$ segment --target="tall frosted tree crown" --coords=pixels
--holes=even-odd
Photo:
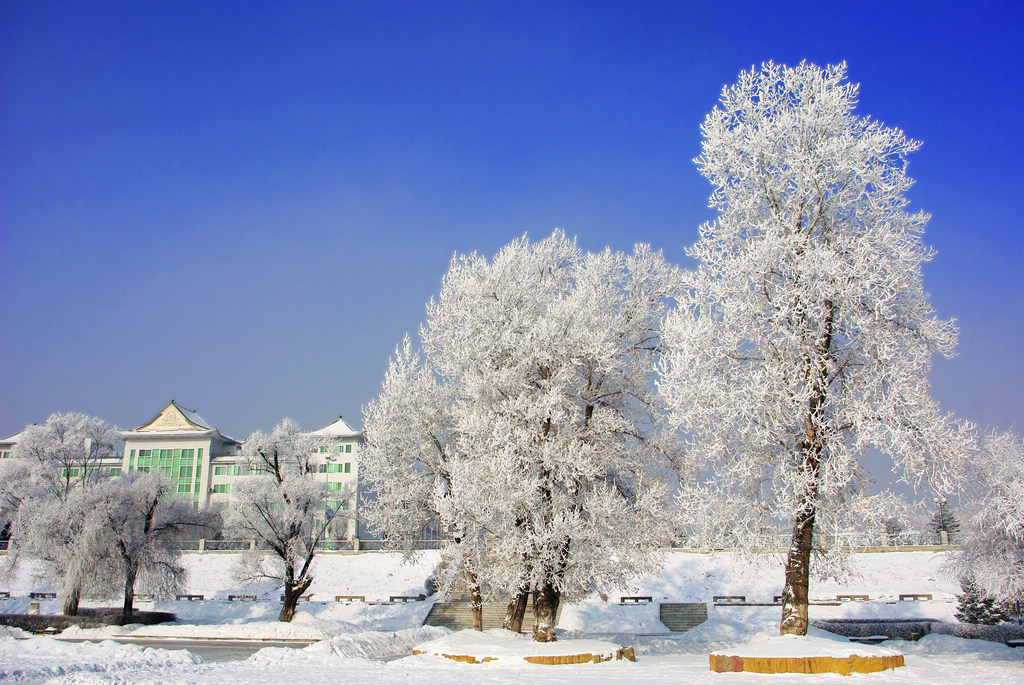
[[[812,537],[837,533],[855,517],[885,515],[884,501],[863,494],[868,477],[860,459],[868,448],[890,454],[908,481],[928,480],[942,488],[955,486],[958,459],[969,452],[969,433],[930,400],[927,378],[933,352],[952,355],[957,334],[954,325],[935,316],[922,285],[920,265],[934,254],[920,240],[928,215],[907,212],[907,156],[920,146],[899,130],[855,114],[858,88],[846,81],[846,64],[822,69],[804,62],[791,68],[767,62],[723,89],[720,104],[704,120],[702,153],[694,162],[713,187],[708,204],[720,214],[700,228],[699,241],[687,252],[699,262],[678,311],[666,318],[664,341],[667,349],[661,386],[675,423],[689,438],[684,506],[697,529],[759,545],[758,531],[778,530],[779,520],[791,521],[798,559],[787,567],[787,589],[793,584],[790,569],[807,575]],[[803,586],[790,600],[806,604],[806,582]]]

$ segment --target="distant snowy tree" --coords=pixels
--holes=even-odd
[[[343,514],[341,504],[352,496],[353,492],[329,491],[326,482],[318,478],[313,455],[324,442],[321,438],[302,432],[294,421],[286,418],[269,434],[256,430],[243,444],[242,451],[252,475],[233,484],[233,504],[226,514],[226,526],[242,537],[256,540],[258,548],[240,556],[234,575],[240,582],[253,583],[267,578],[284,587],[284,598],[279,621],[291,621],[299,599],[313,581],[313,563],[317,544],[323,540],[334,518]]]
[[[660,340],[658,330],[670,294],[678,289],[678,272],[642,245],[631,256],[610,251],[586,255],[559,230],[550,237],[532,245],[525,237],[506,246],[492,261],[475,254],[455,258],[420,332],[424,359],[421,365],[405,343],[392,365],[392,375],[409,377],[423,401],[406,403],[383,419],[381,408],[403,402],[395,392],[408,384],[389,385],[365,416],[367,443],[363,473],[380,495],[401,487],[407,493],[397,501],[419,512],[436,512],[458,541],[442,550],[453,569],[473,568],[484,591],[511,593],[516,612],[525,607],[525,593],[534,592],[535,640],[554,640],[554,618],[562,596],[577,596],[595,587],[620,585],[633,574],[657,567],[655,549],[671,540],[670,518],[664,506],[665,487],[655,471],[665,465],[664,433],[659,430],[660,406],[650,386]]]
[[[133,472],[126,475],[107,479],[94,489],[92,500],[96,509],[91,518],[100,529],[90,534],[106,548],[106,554],[123,582],[122,625],[131,622],[136,583],[140,578],[146,586],[163,595],[172,595],[183,590],[187,581],[186,571],[180,562],[180,541],[211,518],[175,496],[173,483],[156,475]]]
[[[964,623],[988,625],[995,625],[1008,621],[1010,617],[995,597],[986,593],[975,581],[972,577],[968,576],[960,580],[962,593],[956,595],[957,603],[955,614],[956,619]]]
[[[786,563],[781,633],[806,634],[811,549],[838,546],[834,535],[876,504],[863,490],[868,477],[859,457],[872,448],[890,455],[909,481],[929,480],[941,492],[958,479],[956,466],[970,450],[970,431],[942,413],[930,396],[927,377],[933,353],[952,355],[957,334],[953,323],[936,318],[921,283],[921,265],[933,255],[920,241],[928,216],[907,213],[907,156],[919,147],[901,131],[855,115],[858,86],[847,83],[845,64],[822,69],[804,62],[793,69],[768,62],[722,90],[721,103],[704,120],[702,154],[694,161],[713,187],[709,203],[720,215],[700,228],[700,239],[687,253],[700,263],[690,279],[678,312],[669,316],[665,328],[666,364],[660,386],[675,423],[690,442],[683,471],[682,511],[702,513],[705,527],[723,519],[750,544],[764,544],[762,532],[789,520],[793,535]]]
[[[58,413],[50,416],[44,424],[27,427],[20,437],[14,451],[15,458],[25,464],[29,474],[19,485],[17,513],[12,515],[9,568],[13,569],[24,555],[40,559],[58,581],[64,615],[76,615],[84,583],[93,576],[99,543],[88,534],[96,530],[91,518],[96,515],[90,490],[98,482],[100,459],[113,453],[115,442],[121,438],[117,428],[99,419],[76,413]]]
[[[972,463],[973,476],[970,489],[963,499],[967,503],[965,525],[960,534],[962,552],[954,557],[953,572],[960,577],[972,577],[984,591],[1001,599],[1017,599],[1024,595],[1024,444],[1019,436],[1009,433],[989,433],[982,438],[980,449]]]
[[[946,533],[947,544],[953,543],[957,538],[960,528],[960,524],[951,506],[944,497],[935,499],[936,509],[929,523],[929,529],[934,538],[935,544],[942,544],[942,532]]]
[[[884,519],[883,524],[887,545],[896,545],[905,544],[906,535],[907,531],[901,519],[895,516]]]

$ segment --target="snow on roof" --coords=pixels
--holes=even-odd
[[[195,410],[191,410],[180,406],[180,405],[175,404],[179,411],[191,422],[208,429],[214,428],[202,418]]]
[[[0,444],[12,443],[13,444],[18,442],[25,431],[23,430],[15,434],[1,440],[0,439]]]
[[[353,429],[345,422],[343,418],[339,416],[338,420],[316,431],[311,432],[310,435],[320,437],[341,438],[356,437],[360,435],[360,432]]]

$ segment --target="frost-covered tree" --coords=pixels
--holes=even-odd
[[[314,454],[323,443],[323,439],[302,432],[294,421],[286,418],[269,434],[257,430],[243,443],[242,452],[252,474],[233,485],[234,502],[226,515],[226,524],[235,534],[257,541],[257,548],[240,556],[233,573],[240,582],[252,584],[268,578],[284,588],[284,598],[279,621],[291,621],[299,599],[313,581],[313,565],[316,547],[324,538],[334,518],[342,514],[342,503],[354,494],[350,492],[329,491],[326,482],[318,478]]]
[[[877,506],[862,490],[868,478],[860,458],[870,448],[891,456],[908,481],[929,480],[941,492],[955,479],[955,464],[970,451],[970,435],[931,400],[927,378],[933,353],[951,355],[957,338],[953,323],[936,318],[921,283],[921,265],[934,254],[920,240],[928,217],[907,212],[907,156],[919,147],[901,131],[854,113],[858,87],[846,81],[846,64],[822,69],[804,62],[793,69],[767,62],[723,89],[720,104],[704,120],[702,153],[694,162],[713,187],[709,205],[718,211],[717,219],[701,226],[699,240],[688,252],[698,263],[677,311],[665,325],[666,362],[661,387],[674,421],[689,441],[682,509],[706,515],[706,527],[725,520],[752,545],[765,542],[758,534],[788,521],[793,535],[785,566],[781,633],[806,634],[811,551],[815,546],[836,547],[833,534]]]
[[[517,612],[525,607],[525,592],[534,592],[535,640],[554,640],[555,617],[561,598],[623,583],[634,573],[656,568],[655,549],[670,540],[671,528],[664,504],[665,486],[651,471],[664,465],[663,433],[657,429],[662,412],[650,385],[660,341],[658,328],[670,294],[678,289],[678,272],[642,245],[631,256],[610,251],[587,255],[560,231],[533,245],[524,237],[508,245],[491,260],[476,254],[455,257],[420,332],[424,363],[414,364],[405,345],[391,368],[409,368],[407,375],[419,379],[425,399],[390,413],[405,420],[382,421],[378,407],[400,401],[388,384],[363,421],[367,436],[363,473],[380,493],[388,492],[392,482],[407,482],[409,506],[438,513],[445,527],[459,540],[443,549],[453,569],[474,568],[484,593],[511,593]]]
[[[123,580],[122,625],[131,622],[136,584],[140,578],[147,587],[162,595],[171,595],[184,589],[187,579],[186,570],[180,562],[180,541],[211,518],[175,496],[173,483],[156,475],[133,472],[126,475],[107,479],[94,488],[91,499],[95,508],[91,518],[100,529],[92,535],[100,540],[113,571]]]
[[[946,539],[947,543],[953,543],[957,538],[960,528],[960,523],[954,512],[952,507],[944,496],[934,500],[936,506],[936,510],[932,516],[929,523],[929,529],[933,536],[936,544],[942,544],[942,533],[946,532]]]
[[[461,522],[450,529],[452,545],[467,547],[458,554],[446,549],[447,568],[462,570],[470,595],[475,629],[483,630],[482,606],[483,595],[469,542],[481,539],[483,534],[464,516],[460,516],[450,503],[452,492],[452,461],[466,458],[459,451],[455,421],[452,411],[453,398],[439,382],[436,374],[411,347],[411,342],[407,335],[389,365],[380,395],[364,409],[364,444],[361,456],[361,471],[366,492],[362,515],[369,526],[381,534],[389,544],[410,555],[416,552],[416,544],[430,527],[441,524],[443,510],[447,520]],[[457,572],[446,573],[441,580],[443,590],[449,593],[460,577]]]
[[[971,577],[988,594],[1004,599],[1016,599],[1024,595],[1024,444],[1019,436],[1009,433],[993,433],[983,436],[979,450],[972,462],[972,486],[962,500],[967,503],[965,525],[960,535],[962,552],[954,557],[954,573],[961,577]]]
[[[966,576],[959,581],[963,593],[956,595],[957,603],[955,614],[956,619],[965,623],[988,625],[995,625],[1008,621],[1009,616],[997,599],[980,588],[972,576]]]
[[[90,491],[98,481],[98,470],[102,458],[113,453],[115,442],[120,439],[120,430],[105,421],[77,413],[58,413],[50,416],[44,424],[27,427],[22,433],[14,451],[15,458],[26,466],[27,474],[18,487],[17,513],[13,515],[11,526],[11,554],[8,559],[9,569],[13,570],[23,555],[41,560],[59,585],[63,614],[76,615],[84,583],[91,577],[100,544],[95,538],[95,513]]]

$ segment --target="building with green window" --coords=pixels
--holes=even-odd
[[[232,458],[240,453],[241,441],[222,434],[203,419],[196,411],[181,407],[173,401],[145,424],[122,434],[125,442],[122,466],[123,471],[156,472],[172,481],[180,498],[191,501],[196,507],[204,509],[210,504],[208,496],[211,490],[212,464],[225,458]]]
[[[232,500],[232,488],[242,479],[254,475],[241,452],[241,441],[222,434],[194,411],[180,406],[173,401],[145,424],[123,434],[125,440],[123,470],[155,471],[174,482],[178,497],[192,502],[198,508],[229,506]],[[332,507],[345,510],[349,515],[337,517],[330,533],[331,539],[350,540],[357,535],[358,479],[358,454],[363,441],[361,433],[352,428],[340,417],[336,422],[311,433],[324,441],[312,460],[318,477],[326,482],[328,490],[338,495]]]

